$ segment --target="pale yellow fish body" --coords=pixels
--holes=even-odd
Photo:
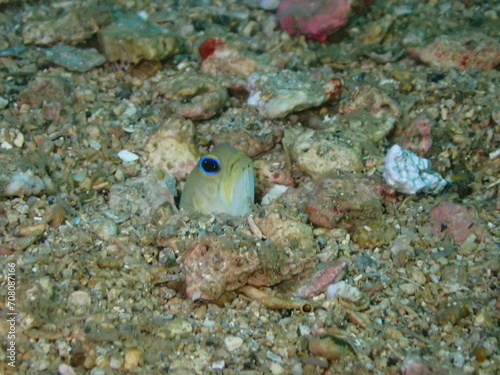
[[[216,213],[225,213],[235,216],[242,216],[251,211],[251,205],[254,201],[254,177],[252,160],[242,152],[227,144],[220,144],[211,152],[202,156],[188,177],[181,195],[180,205],[181,209],[197,211],[207,214]]]

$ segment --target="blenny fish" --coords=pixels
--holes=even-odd
[[[251,205],[254,201],[254,176],[252,160],[242,152],[227,144],[220,144],[211,152],[202,156],[187,178],[180,200],[180,209],[198,211],[206,214],[217,213],[225,213],[235,216],[242,216],[251,211]]]

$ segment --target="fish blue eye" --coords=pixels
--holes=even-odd
[[[214,157],[210,156],[205,156],[207,157],[204,157],[200,160],[199,165],[200,169],[206,174],[210,175],[217,174],[220,170],[220,164],[219,160]]]

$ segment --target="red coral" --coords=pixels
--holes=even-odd
[[[227,43],[223,40],[219,38],[208,38],[199,48],[199,52],[202,59],[203,60],[207,59],[210,56],[214,53],[218,46],[222,46],[226,44]]]

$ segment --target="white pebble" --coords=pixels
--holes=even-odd
[[[118,156],[122,161],[127,162],[135,161],[139,159],[139,157],[138,155],[127,150],[121,150],[118,154]]]
[[[270,370],[273,375],[280,375],[285,373],[285,371],[283,367],[279,364],[275,362],[273,362],[270,366]]]
[[[91,303],[91,297],[89,293],[85,291],[74,291],[69,297],[69,301],[68,301],[71,305],[78,306],[89,306]]]
[[[224,360],[220,360],[213,363],[212,364],[212,369],[215,370],[223,370],[225,366],[225,362]]]
[[[61,375],[76,375],[76,373],[73,368],[63,363],[61,363],[58,367],[58,374]]]
[[[224,342],[228,351],[230,351],[230,352],[238,349],[242,346],[243,342],[243,339],[240,338],[235,336],[229,336],[225,338]]]

